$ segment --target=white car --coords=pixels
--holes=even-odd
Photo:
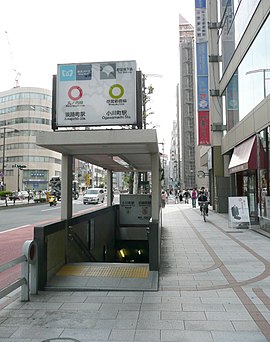
[[[28,191],[21,191],[20,193],[23,198],[26,199],[30,196],[29,195]]]
[[[94,204],[103,203],[105,198],[105,194],[103,189],[101,188],[91,188],[86,191],[83,197],[83,204]]]

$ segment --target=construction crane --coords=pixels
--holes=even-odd
[[[7,42],[9,47],[9,49],[11,61],[13,68],[14,74],[15,72],[15,77],[14,82],[15,80],[15,84],[14,88],[16,88],[20,87],[19,81],[21,74],[22,73],[18,72],[15,66],[12,50],[9,38],[8,32],[6,30],[5,33],[7,38]]]

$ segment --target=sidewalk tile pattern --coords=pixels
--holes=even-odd
[[[20,342],[77,341],[87,342],[108,341],[151,341],[230,342],[259,342],[270,341],[270,239],[249,229],[237,230],[228,227],[227,216],[210,212],[206,222],[203,221],[198,209],[191,208],[191,204],[179,204],[169,203],[163,210],[163,223],[161,245],[161,268],[159,276],[159,291],[44,291],[35,296],[31,296],[31,302],[21,302],[18,293],[12,294],[0,302],[0,342]]]

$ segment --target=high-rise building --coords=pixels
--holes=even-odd
[[[10,90],[6,91],[0,93],[0,143],[0,153],[1,187],[10,191],[23,190],[47,190],[49,187],[49,180],[54,176],[60,176],[61,168],[61,154],[36,146],[36,135],[43,131],[51,131],[51,115],[52,101],[51,92],[45,89],[30,87],[17,87]]]
[[[197,137],[196,102],[195,79],[195,65],[194,42],[194,28],[180,13],[179,18],[179,41],[180,63],[180,118],[181,116],[180,125],[181,163],[182,167],[181,172],[181,178],[182,188],[191,189],[195,187],[201,188],[201,186],[208,187],[208,179],[200,176],[206,174],[206,168],[200,165],[200,154],[201,146],[198,146]]]
[[[181,123],[181,135],[182,169],[182,187],[190,189],[196,186],[195,153],[195,146],[196,142],[195,135],[195,110],[194,105],[195,101],[194,86],[194,30],[193,26],[186,21],[180,14],[179,17],[179,40],[180,62],[180,101]]]

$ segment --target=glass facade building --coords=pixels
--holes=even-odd
[[[231,189],[231,196],[247,196],[248,200],[250,217],[253,224],[258,224],[264,229],[268,230],[270,215],[269,165],[270,97],[270,42],[269,38],[270,30],[270,2],[265,0],[244,0],[240,1],[220,0],[219,5],[220,12],[219,49],[222,55],[222,61],[220,86],[223,102],[223,119],[227,129],[222,140],[222,152],[226,161],[224,169],[230,179]]]

